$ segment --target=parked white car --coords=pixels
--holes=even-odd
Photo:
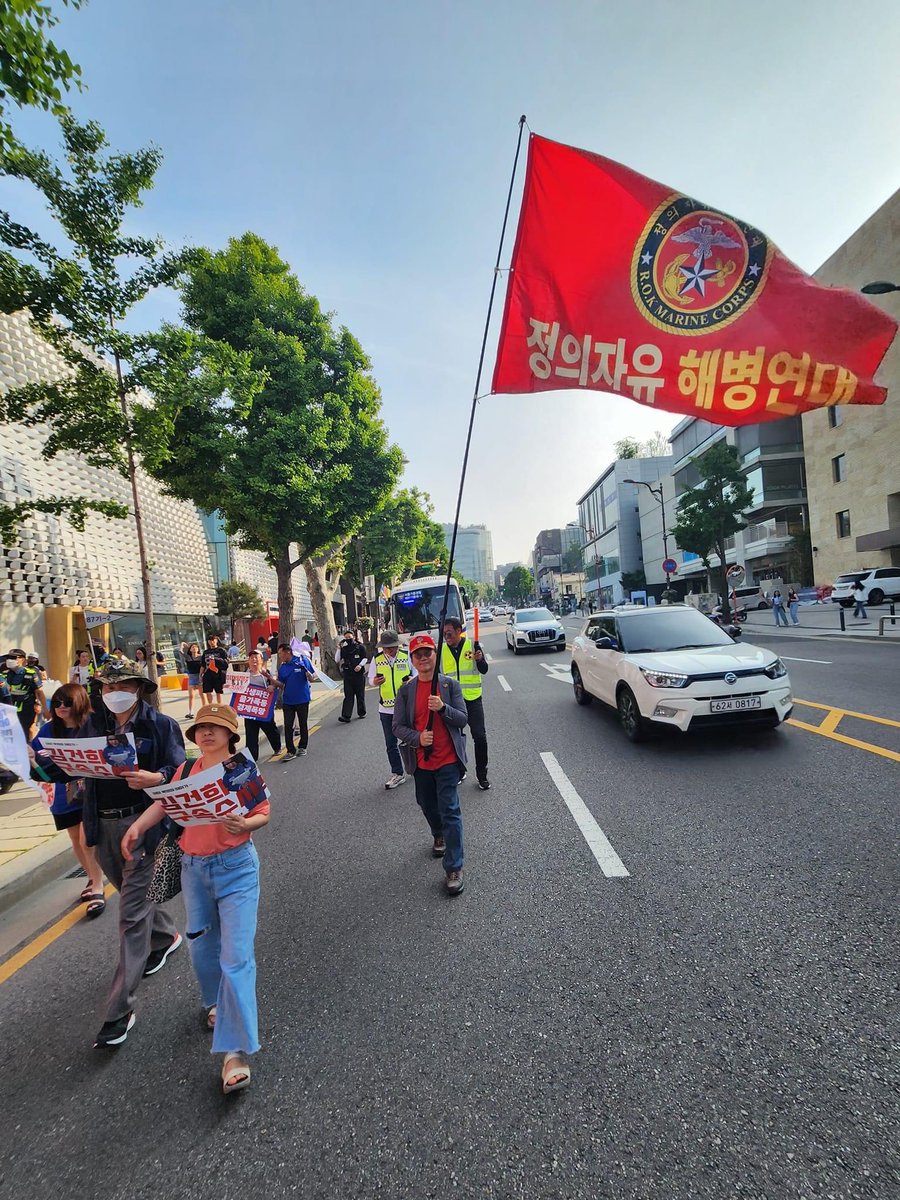
[[[576,702],[587,706],[595,698],[617,709],[624,732],[632,741],[643,741],[655,727],[672,726],[683,732],[726,725],[776,727],[790,716],[793,704],[790,681],[784,664],[771,650],[735,642],[723,629],[692,607],[684,605],[649,607],[626,606],[592,615],[574,641],[571,668]]]
[[[900,599],[900,568],[890,567],[864,569],[840,575],[835,582],[831,595],[832,602],[839,603],[844,607],[851,607],[854,603],[857,594],[853,588],[857,580],[863,584],[863,599],[865,604],[879,605],[886,599]]]
[[[509,617],[506,628],[506,645],[515,654],[525,650],[547,648],[556,649],[566,649],[566,635],[561,623],[548,609],[542,607],[517,610]]]

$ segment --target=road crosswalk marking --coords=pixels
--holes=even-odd
[[[503,675],[498,675],[497,678],[498,682],[505,692],[511,692],[512,688]]]
[[[608,878],[629,878],[629,872],[595,819],[551,752],[542,752],[540,756],[557,789],[573,817],[603,873]]]

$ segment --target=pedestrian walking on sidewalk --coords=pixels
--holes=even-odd
[[[335,660],[339,665],[342,673],[344,697],[339,722],[350,723],[355,700],[358,719],[366,718],[366,702],[365,691],[367,679],[366,671],[367,661],[365,649],[355,638],[352,630],[347,629],[337,644]]]
[[[256,761],[259,757],[259,732],[265,733],[273,752],[269,761],[281,761],[285,756],[282,746],[280,732],[274,718],[266,721],[245,717],[244,722],[246,747]],[[270,693],[276,692],[279,686],[277,681],[265,667],[260,653],[254,649],[248,656],[248,667],[249,677],[248,682],[251,687],[267,689]]]
[[[93,846],[89,846],[85,843],[83,820],[84,780],[60,779],[54,782],[54,795],[50,810],[56,829],[68,833],[76,859],[87,877],[87,883],[81,891],[79,900],[87,905],[85,916],[95,918],[104,912],[106,905],[103,893],[103,875]],[[51,719],[41,726],[32,744],[38,766],[53,779],[58,774],[53,767],[48,753],[42,749],[42,738],[74,738],[92,713],[87,688],[77,683],[68,683],[58,688],[50,700]]]
[[[183,941],[168,913],[146,897],[153,873],[154,855],[160,836],[158,829],[150,829],[134,847],[140,852],[125,860],[120,847],[127,831],[152,804],[144,789],[169,782],[186,757],[179,724],[146,702],[158,685],[144,677],[138,666],[127,659],[108,661],[97,673],[105,715],[92,714],[79,731],[78,737],[93,738],[132,734],[137,750],[137,766],[112,778],[85,778],[83,817],[86,845],[96,847],[97,858],[108,879],[119,892],[119,959],[106,1003],[104,1021],[94,1044],[95,1048],[115,1047],[125,1041],[135,1021],[135,995],[142,976],[155,974]]]
[[[772,594],[772,603],[776,626],[783,623],[786,628],[789,624],[785,607],[784,598],[780,590],[776,589]]]
[[[466,765],[464,728],[468,719],[460,684],[453,678],[438,674],[437,689],[433,691],[433,682],[437,666],[436,647],[430,634],[416,634],[410,640],[410,657],[418,674],[400,687],[395,703],[393,730],[401,744],[401,753],[408,773],[413,774],[417,801],[428,822],[433,838],[432,855],[443,860],[446,890],[452,897],[463,892],[463,824],[458,795],[460,775]]]
[[[853,589],[855,606],[854,610],[853,617],[867,619],[867,612],[865,607],[866,591],[861,581],[857,580],[854,585]]]
[[[211,1053],[223,1055],[222,1084],[225,1095],[249,1087],[251,1072],[249,1058],[259,1050],[255,949],[254,945],[259,897],[259,860],[251,835],[269,822],[269,799],[261,799],[244,815],[231,816],[209,824],[185,826],[179,840],[182,852],[181,878],[186,914],[189,954],[199,982],[207,1027],[213,1033]],[[229,706],[216,704],[202,707],[185,735],[199,747],[201,757],[179,768],[176,779],[220,765],[235,753],[239,740],[238,718]],[[164,819],[164,809],[156,802],[123,834],[121,853],[130,862],[143,839]]]
[[[278,671],[278,680],[281,687],[286,759],[292,760],[299,756],[307,756],[309,741],[308,718],[311,695],[310,684],[316,677],[310,658],[295,654],[289,644],[283,642],[278,649],[279,664]],[[294,735],[295,720],[299,729],[299,749],[295,746]]]
[[[74,665],[70,668],[68,682],[73,683],[77,683],[86,688],[92,676],[92,666],[89,650],[82,650],[77,653]]]
[[[788,593],[787,602],[791,618],[793,625],[799,625],[798,612],[799,599],[795,590],[791,587]]]
[[[447,617],[443,627],[444,641],[442,652],[441,673],[456,678],[461,687],[467,711],[469,728],[474,750],[476,775],[479,787],[484,791],[489,790],[491,786],[488,777],[488,745],[485,728],[481,676],[488,672],[489,667],[482,650],[478,643],[468,641],[463,623],[458,617]]]
[[[201,687],[205,704],[221,701],[224,688],[225,678],[229,665],[229,660],[225,650],[219,645],[219,639],[217,635],[211,635],[207,640],[207,647],[201,657]]]
[[[384,786],[386,790],[392,790],[406,782],[406,776],[396,736],[393,731],[393,716],[396,697],[400,687],[411,675],[413,670],[408,652],[400,647],[398,634],[390,630],[386,630],[381,634],[380,649],[369,664],[368,683],[379,688],[379,713],[391,774]]]
[[[185,719],[192,719],[195,711],[195,704],[199,708],[200,698],[200,688],[202,664],[202,654],[198,643],[192,642],[187,648],[185,654],[185,668],[188,684],[188,711]]]

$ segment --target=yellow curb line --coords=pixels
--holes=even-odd
[[[72,910],[43,932],[37,938],[0,965],[0,984],[4,983],[69,929],[85,918],[85,906],[78,906]],[[116,891],[112,884],[107,884],[103,894],[108,899]]]
[[[847,716],[894,728],[900,728],[900,722],[889,719],[837,708],[819,703],[794,699],[795,705],[817,709],[828,714],[818,726],[813,725],[792,717],[786,722],[788,724],[850,746],[864,750],[892,761],[900,762],[900,753],[839,733],[835,730],[842,719]]]

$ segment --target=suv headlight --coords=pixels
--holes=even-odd
[[[640,667],[641,674],[649,685],[656,688],[679,688],[687,686],[689,675],[654,670]]]
[[[777,658],[765,668],[765,672],[768,677],[772,679],[782,678],[787,675],[787,669],[780,658]]]

